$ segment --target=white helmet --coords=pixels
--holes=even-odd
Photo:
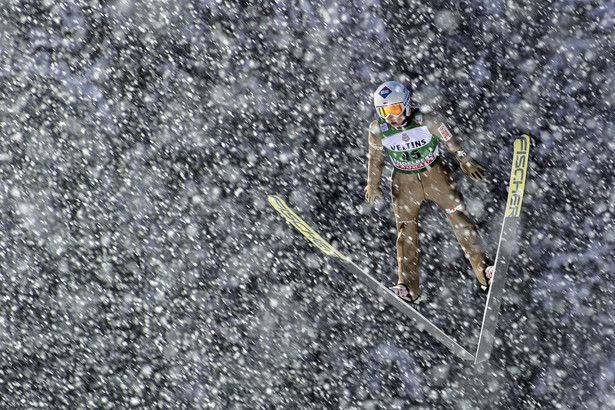
[[[385,118],[389,115],[397,116],[403,112],[406,116],[410,115],[411,103],[411,98],[410,93],[405,86],[398,82],[393,81],[389,81],[380,85],[374,93],[374,105],[376,108],[380,117]]]

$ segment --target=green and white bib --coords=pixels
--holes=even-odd
[[[389,155],[396,170],[403,173],[419,173],[427,170],[436,164],[439,159],[439,150],[438,139],[430,133],[428,129],[424,124],[423,114],[417,109],[413,108],[411,113],[409,122],[406,126],[399,130],[391,126],[382,119],[378,120],[382,142],[383,146]]]

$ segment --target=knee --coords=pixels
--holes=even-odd
[[[411,241],[417,238],[413,237],[416,236],[417,228],[417,221],[403,221],[398,223],[398,230],[397,240],[398,242],[407,241]]]
[[[398,221],[397,224],[397,228],[398,236],[404,235],[408,231],[410,222],[412,221]]]

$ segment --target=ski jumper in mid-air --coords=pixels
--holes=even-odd
[[[415,306],[420,302],[419,271],[419,251],[418,222],[420,206],[423,200],[431,200],[445,213],[454,231],[455,235],[474,271],[483,291],[487,291],[494,267],[488,267],[478,234],[470,219],[466,206],[451,169],[440,160],[440,142],[459,162],[461,169],[474,180],[482,180],[485,168],[464,152],[444,123],[412,106],[410,94],[406,87],[397,82],[389,81],[379,86],[374,94],[374,104],[380,117],[369,126],[369,148],[368,177],[364,195],[372,205],[377,197],[383,198],[380,186],[384,165],[384,151],[388,154],[394,167],[391,183],[393,206],[396,221],[397,237],[398,284],[390,289],[400,297]]]

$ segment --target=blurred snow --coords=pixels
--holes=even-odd
[[[0,408],[504,408],[611,408],[615,403],[614,319],[611,310],[614,296],[613,171],[615,6],[609,1],[550,0],[545,2],[480,0],[419,2],[310,0],[257,2],[217,0],[70,0],[52,1],[5,0],[0,13]],[[534,139],[519,245],[510,271],[492,360],[477,367],[464,364],[320,255],[267,205],[266,195],[279,194],[326,238],[388,284],[396,280],[395,234],[387,182],[383,185],[386,199],[371,208],[363,199],[367,149],[367,126],[372,119],[371,92],[389,78],[405,82],[413,91],[414,100],[447,116],[466,149],[488,168],[487,181],[475,184],[458,171],[464,193],[490,255],[494,254],[504,205],[513,137],[524,131]],[[470,350],[474,349],[483,301],[449,226],[434,205],[426,204],[422,213],[422,292],[431,317]]]

